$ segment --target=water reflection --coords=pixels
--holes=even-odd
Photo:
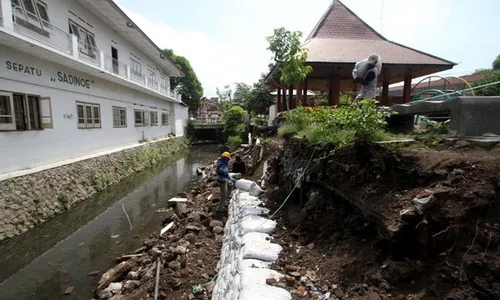
[[[160,227],[163,215],[154,211],[167,205],[167,201],[185,186],[192,178],[198,162],[213,158],[213,152],[203,152],[195,150],[186,155],[181,156],[172,163],[166,163],[127,180],[40,226],[0,246],[0,299],[90,299],[98,277],[88,277],[88,273],[97,270],[104,271],[112,265],[114,257],[127,253],[140,246],[142,239]],[[68,296],[62,296],[63,291],[69,286],[74,286],[72,294]],[[124,207],[130,219],[132,230],[123,208]]]

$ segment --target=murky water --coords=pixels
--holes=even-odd
[[[195,171],[199,164],[205,163],[213,159],[217,150],[206,146],[197,146],[173,159],[162,163],[151,169],[140,173],[114,186],[44,224],[20,236],[0,245],[0,300],[45,299],[49,300],[62,299],[92,299],[93,292],[100,275],[94,277],[87,275],[95,270],[103,272],[113,265],[115,257],[125,254],[130,254],[133,250],[142,246],[142,242],[150,233],[160,229],[163,214],[154,212],[159,208],[166,207],[167,200],[183,189],[190,180],[196,179]],[[68,287],[74,287],[70,295],[62,295]],[[126,210],[131,222],[132,230],[123,209]]]

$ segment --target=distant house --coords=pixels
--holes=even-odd
[[[200,119],[207,123],[217,123],[220,118],[222,114],[220,109],[219,108],[219,101],[217,97],[208,98],[204,97],[203,96],[202,101],[202,102],[199,109],[198,110],[198,119]]]

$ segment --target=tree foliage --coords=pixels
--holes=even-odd
[[[265,80],[265,74],[261,74],[260,79],[251,86],[247,84],[243,83],[236,83],[236,86],[233,98],[232,104],[243,107],[249,112],[256,114],[264,114],[267,108],[275,102],[275,98],[271,93],[270,88],[266,85]]]
[[[245,117],[248,112],[239,106],[232,106],[229,110],[224,113],[221,121],[224,126],[223,133],[225,137],[236,136],[242,136],[246,131]]]
[[[500,55],[499,54],[493,62],[492,65],[493,70],[500,71]]]
[[[164,55],[173,61],[177,66],[184,73],[184,77],[170,77],[170,86],[172,90],[175,90],[180,93],[182,97],[182,101],[189,106],[189,110],[192,114],[197,111],[201,103],[201,98],[203,95],[203,89],[202,85],[193,69],[190,64],[190,63],[185,57],[181,56],[175,55],[171,49],[164,49],[163,51]]]
[[[269,44],[268,50],[270,50],[273,54],[273,58],[281,73],[280,81],[286,85],[297,85],[305,79],[312,70],[312,67],[304,64],[307,58],[307,49],[302,47],[301,41],[302,33],[299,31],[292,32],[282,27],[274,30],[274,34],[266,38]]]
[[[481,80],[476,82],[473,84],[473,88],[486,85],[488,84],[492,84],[494,85],[490,85],[485,87],[477,88],[474,93],[478,96],[500,96],[500,70],[496,70],[498,71],[492,71],[486,75],[486,77]],[[493,84],[495,81],[497,84]]]

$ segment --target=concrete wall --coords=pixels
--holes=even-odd
[[[161,141],[149,143],[142,146],[98,157],[24,176],[6,180],[0,182],[0,241],[22,233],[87,199],[96,193],[136,172],[152,166],[162,159],[173,156],[179,151],[188,147],[187,139],[181,138],[173,138]]]
[[[74,71],[16,51],[0,45],[1,60],[0,65],[0,91],[32,94],[50,98],[51,111],[42,111],[42,115],[52,115],[53,128],[49,129],[29,131],[8,131],[0,132],[0,157],[9,158],[0,160],[0,174],[76,157],[95,152],[114,148],[120,145],[135,143],[144,138],[149,140],[161,138],[173,133],[179,136],[183,136],[184,126],[179,126],[174,129],[176,122],[175,117],[179,125],[187,122],[186,108],[179,104],[167,101],[132,90],[113,83]],[[89,129],[79,129],[77,122],[77,101],[99,104],[101,112],[101,128]],[[135,127],[134,109],[158,112],[158,126]],[[127,128],[113,128],[113,106],[127,108]],[[78,86],[59,81],[59,74],[68,74],[84,78],[89,82],[87,87]],[[164,111],[170,113],[169,124],[164,127],[161,123],[161,115]],[[39,72],[27,73],[18,71],[20,65],[36,68]],[[13,66],[17,64],[17,71]]]
[[[174,131],[176,136],[184,136],[185,134],[185,128],[186,128],[189,116],[188,107],[182,105],[174,104],[174,118],[175,122],[174,127]]]
[[[457,97],[449,100],[429,101],[420,101],[409,104],[401,104],[392,106],[392,109],[399,114],[391,117],[390,123],[394,123],[400,128],[406,129],[410,132],[413,128],[413,115],[424,115],[440,113],[449,113],[450,117],[449,130],[450,134],[462,136],[481,136],[485,134],[491,134],[500,135],[500,119],[497,112],[500,111],[500,97]]]

